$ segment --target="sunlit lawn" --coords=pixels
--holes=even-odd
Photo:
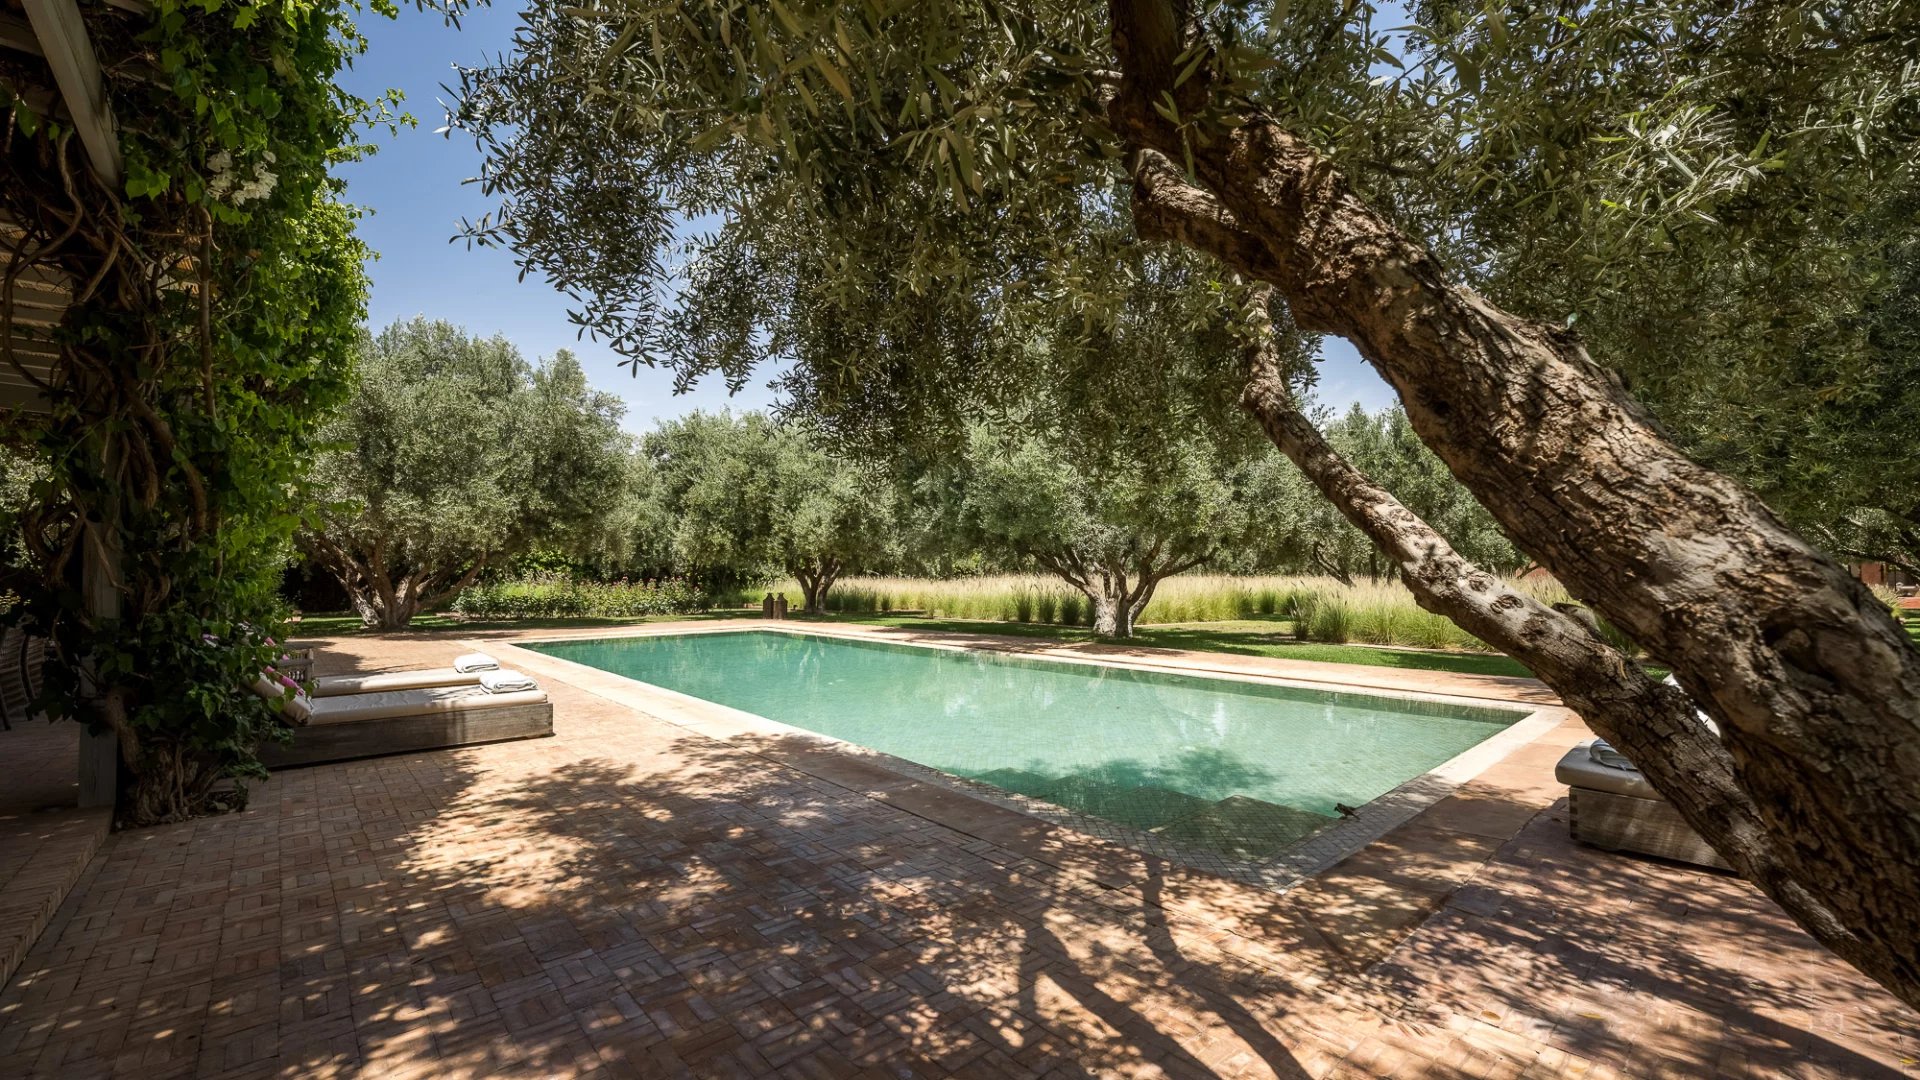
[[[1529,672],[1520,664],[1502,655],[1454,653],[1400,648],[1315,643],[1293,640],[1291,621],[1273,619],[1137,626],[1132,644],[1167,648],[1302,660],[1493,675],[1529,676]],[[1091,630],[1042,624],[931,619],[916,615],[830,616],[824,620],[927,630],[990,634],[1069,641],[1095,641]]]
[[[415,617],[408,628],[399,632],[457,631],[461,632],[591,628],[598,627],[613,628],[663,622],[722,620],[758,615],[757,611],[741,609],[682,615],[666,615],[625,618],[592,618],[588,617],[509,620],[469,620],[441,613],[424,614]],[[293,636],[297,638],[329,637],[375,631],[364,628],[358,615],[345,612],[306,613],[293,626]]]

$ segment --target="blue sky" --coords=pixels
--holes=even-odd
[[[702,408],[760,408],[775,400],[761,373],[739,394],[729,398],[723,381],[712,377],[686,394],[674,396],[669,374],[644,367],[631,376],[612,351],[589,340],[577,340],[565,297],[535,277],[521,282],[510,254],[449,243],[463,217],[475,217],[491,208],[475,186],[462,183],[479,172],[479,157],[470,140],[433,133],[442,122],[442,85],[453,82],[454,64],[476,65],[509,47],[519,8],[512,0],[502,0],[501,6],[473,11],[458,31],[444,26],[437,17],[405,9],[397,21],[364,15],[361,25],[370,47],[343,79],[348,88],[366,97],[394,87],[406,93],[405,108],[421,123],[392,137],[381,131],[370,137],[379,151],[367,160],[342,168],[350,200],[374,212],[360,223],[361,235],[380,256],[369,268],[373,283],[368,315],[374,327],[419,314],[446,319],[481,334],[502,333],[530,357],[546,357],[562,347],[575,350],[596,386],[618,395],[628,404],[627,427],[637,432],[652,427],[654,420]],[[1342,340],[1329,340],[1321,373],[1320,400],[1341,407],[1356,399],[1375,409],[1391,403],[1391,392]]]

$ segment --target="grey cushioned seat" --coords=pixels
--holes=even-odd
[[[1608,850],[1632,852],[1721,869],[1730,868],[1636,769],[1616,768],[1595,760],[1593,740],[1570,748],[1555,768],[1556,779],[1569,786],[1569,828],[1575,840]]]
[[[1593,759],[1591,751],[1593,743],[1589,740],[1568,751],[1555,768],[1555,778],[1568,786],[1597,790],[1634,798],[1659,799],[1659,795],[1637,769],[1623,769],[1605,765]]]
[[[546,694],[538,689],[508,693],[490,693],[478,686],[457,686],[367,693],[312,699],[308,719],[293,729],[291,744],[268,743],[259,748],[259,758],[270,767],[311,764],[388,754],[465,746],[488,742],[549,736],[553,733],[553,708]]]

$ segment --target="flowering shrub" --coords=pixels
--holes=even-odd
[[[682,579],[672,578],[649,582],[589,582],[554,576],[535,576],[472,586],[463,591],[450,607],[454,613],[476,619],[543,619],[585,617],[622,618],[695,612],[707,606],[699,590]]]

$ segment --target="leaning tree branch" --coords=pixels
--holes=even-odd
[[[1244,404],[1273,442],[1347,519],[1392,560],[1420,606],[1446,617],[1532,669],[1598,732],[1638,762],[1659,791],[1676,791],[1675,808],[1716,842],[1716,848],[1832,949],[1851,960],[1868,954],[1870,948],[1797,880],[1752,797],[1739,785],[1732,757],[1696,718],[1686,695],[1659,684],[1575,618],[1555,610],[1468,562],[1435,530],[1340,456],[1299,408],[1283,373],[1271,328],[1261,320],[1252,328]],[[1253,309],[1256,319],[1266,310],[1272,289],[1261,285]],[[1232,229],[1231,216],[1211,216],[1202,228]]]
[[[1597,732],[1631,757],[1660,791],[1675,790],[1674,806],[1705,833],[1721,832],[1728,860],[1843,956],[1865,947],[1821,902],[1795,880],[1753,799],[1736,781],[1733,759],[1719,739],[1697,718],[1687,695],[1656,681],[1597,635],[1586,619],[1547,605],[1466,560],[1433,528],[1344,459],[1297,406],[1279,368],[1270,333],[1249,349],[1249,373],[1243,402],[1275,444],[1350,521],[1391,558],[1421,607],[1446,617],[1539,674]]]
[[[1765,825],[1767,842],[1750,845],[1726,823],[1705,817],[1693,792],[1703,779],[1655,765],[1648,778],[1735,864],[1751,871],[1763,852],[1779,874],[1754,878],[1822,940],[1911,1004],[1920,1000],[1920,654],[1864,585],[1790,529],[1739,484],[1686,458],[1569,333],[1507,313],[1450,278],[1433,255],[1379,214],[1306,140],[1256,109],[1215,107],[1205,65],[1179,89],[1202,103],[1179,109],[1180,124],[1155,107],[1157,89],[1173,82],[1160,49],[1136,49],[1135,38],[1165,21],[1140,17],[1140,8],[1173,7],[1167,0],[1114,0],[1114,45],[1130,85],[1112,100],[1108,120],[1131,149],[1191,162],[1195,191],[1209,196],[1244,235],[1233,244],[1209,244],[1209,222],[1188,223],[1200,248],[1276,289],[1301,327],[1346,336],[1397,392],[1415,431],[1488,510],[1520,549],[1673,670],[1687,692],[1722,724],[1731,777]],[[1586,668],[1534,669],[1566,699],[1612,705],[1587,719],[1632,746],[1663,739],[1663,716],[1582,687]]]

